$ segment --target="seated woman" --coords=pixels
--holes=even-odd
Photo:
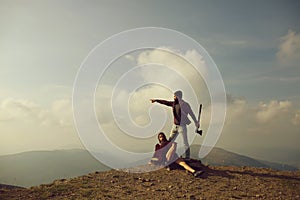
[[[158,139],[159,143],[155,145],[155,151],[153,157],[150,162],[150,164],[161,165],[166,166],[174,162],[178,164],[188,171],[192,173],[195,177],[197,177],[203,173],[203,171],[197,171],[189,166],[185,161],[176,154],[176,150],[177,144],[174,142],[168,141],[164,133],[160,132],[158,135]]]

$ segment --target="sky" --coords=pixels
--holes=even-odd
[[[61,149],[84,148],[77,133],[73,118],[72,103],[73,84],[80,66],[91,50],[110,36],[129,29],[145,27],[161,27],[175,30],[188,35],[204,47],[218,67],[223,79],[227,96],[227,108],[226,119],[221,136],[218,141],[217,146],[231,151],[261,159],[279,162],[299,163],[300,141],[300,29],[300,2],[291,0],[243,1],[228,0],[224,1],[181,1],[177,0],[155,1],[121,1],[89,0],[85,1],[31,0],[26,1],[8,0],[0,0],[0,151],[0,155],[12,154],[27,151]],[[105,104],[113,89],[113,80],[124,72],[124,66],[132,66],[158,60],[166,64],[181,65],[181,61],[164,52],[153,49],[146,51],[137,51],[115,62],[108,73],[106,82],[101,87],[105,88],[96,94],[97,117],[103,122],[104,129],[114,130],[112,135],[116,134],[114,141],[123,148],[128,148],[128,141],[119,138],[117,127],[113,124],[111,112]],[[132,115],[138,124],[143,125],[149,123],[148,109],[152,106],[139,101],[153,97],[172,99],[172,92],[165,88],[154,86],[136,92],[131,98],[138,106],[132,106]],[[209,124],[209,95],[204,85],[200,90],[200,100],[204,103],[203,124],[204,133]],[[192,50],[180,53],[185,56],[198,60],[200,55],[191,54]],[[149,74],[139,70],[138,76],[146,81]],[[156,106],[157,112],[165,111],[166,116],[171,115],[170,110]],[[193,80],[194,76],[187,71],[186,75],[190,81],[202,81]],[[163,75],[159,78],[172,82],[172,77]],[[171,126],[169,117],[164,128],[166,132]],[[196,137],[193,143],[201,145],[202,138]],[[153,148],[152,144],[156,141],[152,138],[148,150]],[[144,145],[133,145],[133,148],[140,148]],[[188,99],[189,93],[184,96]]]

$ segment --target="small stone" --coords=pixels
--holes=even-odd
[[[233,190],[237,190],[237,187],[234,187]]]
[[[151,182],[150,186],[154,186],[156,184],[152,183]]]

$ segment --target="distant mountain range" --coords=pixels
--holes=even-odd
[[[5,184],[27,187],[51,182],[57,179],[68,178],[87,174],[91,172],[98,171],[105,171],[111,169],[94,159],[87,150],[77,150],[67,150],[45,151],[40,151],[26,152],[18,154],[4,156],[0,156],[0,183]]]
[[[254,159],[250,157],[231,152],[225,150],[220,148],[214,147],[210,153],[203,159],[201,159],[202,163],[210,165],[221,166],[247,166],[254,167],[271,168],[276,170],[280,170],[295,171],[299,169],[296,167],[284,164],[282,164],[266,161]],[[192,145],[191,148],[191,155],[196,158],[198,154],[200,147],[200,145]]]
[[[0,156],[0,183],[19,186],[28,187],[45,183],[49,183],[57,179],[68,178],[74,177],[87,174],[91,172],[100,171],[108,171],[110,168],[102,164],[90,155],[88,151],[84,150],[58,150],[56,151],[36,151],[4,156]],[[281,170],[288,170],[293,171],[298,170],[296,167],[263,161],[256,160],[252,158],[227,151],[220,148],[214,148],[209,154],[208,156],[201,160],[203,164],[225,166],[246,166],[270,168]],[[192,157],[197,158],[200,146],[194,145],[191,148]]]

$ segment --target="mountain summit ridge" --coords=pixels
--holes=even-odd
[[[227,166],[206,166],[195,160],[193,160],[188,163],[195,168],[201,169],[206,172],[198,178],[196,178],[182,168],[176,167],[169,171],[165,168],[143,173],[130,173],[123,170],[111,170],[103,172],[94,172],[86,175],[68,179],[63,179],[57,180],[49,184],[44,184],[28,188],[0,188],[0,199],[26,199],[30,200],[37,199],[300,199],[300,171],[279,171],[266,168],[243,167]],[[144,166],[139,166],[140,170]]]
[[[105,171],[110,170],[110,168],[102,164],[90,155],[88,151],[76,149],[76,150],[35,151],[5,156],[0,156],[0,183],[3,184],[13,185],[25,187],[29,187],[42,184],[46,184],[58,179],[66,179],[83,175],[95,171]],[[249,157],[230,152],[220,148],[215,147],[208,156],[201,160],[204,164],[212,166],[212,165],[221,166],[246,166],[270,168],[274,169],[295,171],[297,168],[286,165],[276,164],[271,167],[269,163],[265,163]],[[192,158],[197,158],[200,146],[191,145],[191,152]],[[142,162],[147,164],[147,160]],[[141,163],[137,163],[136,165],[141,165]]]

